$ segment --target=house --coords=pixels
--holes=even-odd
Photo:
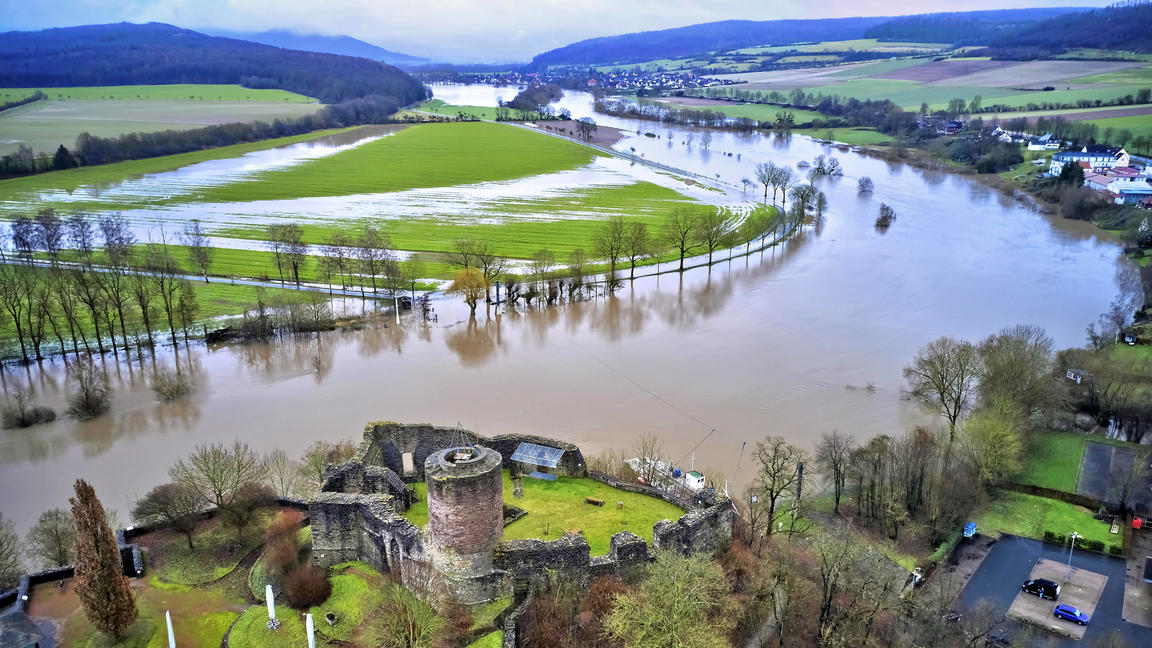
[[[1078,150],[1063,151],[1054,155],[1051,162],[1049,174],[1055,176],[1060,174],[1066,164],[1071,163],[1079,163],[1087,168],[1100,172],[1117,167],[1127,167],[1130,163],[1130,156],[1123,148],[1094,145],[1087,145]]]
[[[598,87],[599,85],[599,81],[595,78],[589,78],[587,81],[587,87],[594,88]]]
[[[1026,149],[1030,151],[1055,150],[1060,149],[1060,143],[1058,139],[1055,139],[1050,132],[1044,135],[1030,140]]]
[[[1109,186],[1108,192],[1114,196],[1113,203],[1118,204],[1128,204],[1144,206],[1152,200],[1152,184],[1146,179],[1115,179]]]
[[[964,127],[963,122],[956,120],[947,120],[941,122],[937,127],[937,132],[946,135],[954,135],[960,133]]]
[[[33,621],[22,612],[18,611],[0,616],[0,648],[39,648],[45,641],[43,634]]]
[[[1085,173],[1084,186],[1097,191],[1107,191],[1109,186],[1117,179],[1106,174],[1096,173]]]

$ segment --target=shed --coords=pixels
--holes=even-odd
[[[552,469],[556,468],[565,450],[522,441],[512,455],[511,460],[527,466]]]
[[[0,616],[0,648],[39,648],[44,640],[42,632],[23,612],[14,612]]]

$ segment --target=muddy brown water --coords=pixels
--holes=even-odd
[[[941,335],[976,339],[1017,322],[1043,324],[1061,347],[1083,344],[1085,327],[1105,310],[1116,289],[1116,273],[1127,267],[1119,244],[1081,223],[1053,220],[971,180],[826,148],[803,137],[784,141],[717,133],[709,151],[683,144],[687,131],[614,119],[612,125],[659,133],[659,138],[632,135],[618,144],[676,166],[736,179],[764,159],[790,164],[832,151],[843,160],[848,176],[820,183],[832,203],[826,218],[784,246],[703,268],[637,280],[614,294],[551,308],[513,312],[480,309],[474,321],[454,299],[436,302],[438,322],[425,325],[409,314],[398,327],[387,312],[361,331],[339,331],[267,344],[181,348],[178,354],[199,385],[192,395],[176,403],[160,403],[148,386],[152,364],[173,365],[174,349],[161,347],[154,356],[130,363],[104,358],[116,390],[110,414],[84,423],[66,415],[50,425],[0,432],[0,510],[23,530],[46,508],[66,505],[74,478],[89,479],[105,502],[125,519],[132,500],[165,479],[169,466],[200,443],[242,439],[264,452],[279,447],[296,456],[314,439],[358,438],[366,421],[383,419],[465,426],[482,434],[533,433],[576,442],[589,454],[627,446],[645,431],[662,437],[670,460],[725,476],[734,487],[752,477],[751,445],[766,434],[778,434],[807,446],[834,428],[860,438],[897,433],[929,418],[901,397],[901,369],[921,345]],[[45,402],[63,411],[64,364],[58,359],[38,367],[5,367],[2,387],[32,382]],[[895,207],[898,221],[883,235],[872,226],[881,200]],[[873,196],[856,196],[856,177],[870,175],[878,187]]]

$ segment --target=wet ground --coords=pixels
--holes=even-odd
[[[1085,448],[1076,492],[1093,497],[1118,508],[1122,491],[1128,491],[1128,506],[1134,510],[1143,513],[1152,512],[1152,474],[1146,472],[1142,475],[1133,473],[1133,463],[1136,453],[1131,447],[1115,446],[1099,442],[1087,441]]]

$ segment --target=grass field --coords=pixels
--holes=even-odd
[[[1031,447],[1025,458],[1023,469],[1016,478],[1018,482],[1069,492],[1075,492],[1087,437],[1083,434],[1051,432],[1036,435],[1031,442]]]
[[[876,39],[855,39],[842,41],[831,41],[798,45],[785,45],[744,48],[732,51],[733,53],[754,55],[759,54],[785,52],[791,51],[806,52],[843,51],[903,51],[938,50],[951,48],[948,44],[938,43],[892,42],[882,42]]]
[[[866,146],[887,143],[892,141],[892,137],[874,130],[865,128],[837,128],[835,129],[805,129],[793,130],[794,134],[805,135],[819,139],[828,139],[850,145],[859,146]]]
[[[433,99],[419,105],[415,110],[426,112],[452,117],[456,117],[461,114],[478,119],[496,121],[496,108],[483,106],[466,106],[447,104],[443,100]]]
[[[719,112],[731,118],[744,118],[762,121],[774,121],[779,113],[792,113],[795,123],[802,123],[811,121],[815,119],[827,119],[827,116],[816,111],[784,108],[776,105],[750,103],[746,104],[728,103],[712,106],[685,106],[673,103],[671,104],[686,108]]]
[[[347,131],[353,129],[331,129],[293,136],[201,150],[174,155],[59,171],[18,178],[0,180],[0,209],[6,203],[29,204],[32,199],[28,194],[54,189],[70,192],[87,185],[107,185],[149,174],[167,171],[206,161],[238,157],[246,153],[274,148]]]
[[[524,477],[524,498],[515,498],[508,472],[503,472],[504,501],[527,511],[527,515],[504,528],[504,540],[533,539],[553,540],[574,529],[580,529],[590,545],[592,555],[608,554],[612,534],[621,531],[631,531],[651,543],[653,525],[664,519],[676,520],[685,513],[681,509],[659,499],[615,489],[593,479],[560,477],[555,482]],[[416,484],[420,500],[404,516],[421,528],[427,524],[426,484]],[[585,503],[586,496],[604,500],[606,505],[599,507]],[[616,501],[624,501],[624,509],[617,509]]]
[[[1066,535],[1074,531],[1086,540],[1098,540],[1108,544],[1121,544],[1123,537],[1109,533],[1109,525],[1092,518],[1092,511],[1066,502],[1009,491],[998,491],[991,502],[976,517],[978,528],[982,533],[999,532],[1043,540],[1044,530]]]
[[[189,101],[284,102],[317,103],[313,98],[280,89],[252,89],[237,85],[211,84],[166,84],[162,85],[143,85],[23,88],[0,88],[0,103],[26,97],[39,90],[45,93],[49,99],[78,100],[172,100]]]
[[[20,145],[30,146],[35,152],[52,153],[61,145],[73,150],[78,135],[85,132],[101,137],[114,137],[128,133],[191,129],[218,124],[295,118],[315,113],[320,108],[317,104],[291,101],[253,101],[123,100],[80,99],[43,101],[0,112],[0,154],[16,151]]]
[[[1133,137],[1137,137],[1142,136],[1146,138],[1152,137],[1152,114],[1144,115],[1111,118],[1091,120],[1087,120],[1088,122],[1096,125],[1102,138],[1105,129],[1111,128],[1118,132],[1124,130],[1130,131]]]
[[[385,138],[321,159],[308,161],[285,169],[258,173],[252,179],[206,189],[197,198],[197,202],[223,202],[285,199],[387,192],[506,180],[581,167],[600,154],[581,145],[503,125],[484,123],[448,123],[410,127]]]

